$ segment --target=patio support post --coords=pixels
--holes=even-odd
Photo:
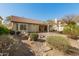
[[[18,31],[20,31],[20,24],[18,24]]]
[[[47,30],[49,33],[49,25],[48,23]]]

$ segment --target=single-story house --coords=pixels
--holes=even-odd
[[[16,16],[10,16],[10,22],[8,28],[12,30],[17,31],[30,32],[47,32],[48,28],[48,24],[45,23],[41,21],[31,19],[27,18],[20,17]]]

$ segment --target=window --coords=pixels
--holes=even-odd
[[[20,24],[20,30],[27,30],[26,24]]]

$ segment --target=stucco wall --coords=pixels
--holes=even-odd
[[[12,30],[16,30],[16,23],[13,23]]]
[[[29,24],[28,27],[29,28],[28,31],[31,32],[39,32],[39,25]]]
[[[11,29],[16,31],[20,31],[24,32],[22,31],[27,32],[39,32],[39,25],[30,24],[26,24],[27,29],[25,30],[21,30],[20,27],[21,24],[25,24],[23,23],[13,23],[13,28]],[[17,30],[16,26],[17,28],[16,24],[18,24],[18,30]]]

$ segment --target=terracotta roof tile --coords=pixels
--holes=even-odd
[[[47,25],[47,24],[42,22],[42,21],[35,20],[27,18],[20,17],[16,16],[12,16],[11,19],[12,22],[16,22],[23,23],[27,23],[38,24],[43,25]]]

